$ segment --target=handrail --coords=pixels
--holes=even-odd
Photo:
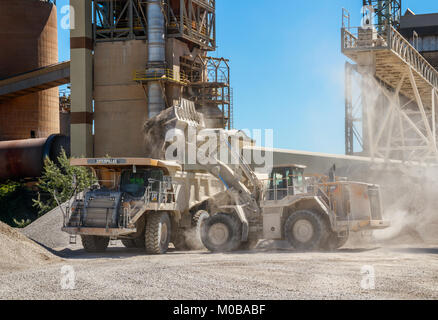
[[[158,71],[147,71],[149,70],[134,71],[133,80],[136,81],[153,81],[168,80],[184,84],[188,84],[189,82],[187,75],[183,72],[179,72],[179,76],[177,78],[178,73],[171,69],[165,69]]]
[[[438,87],[438,71],[413,47],[406,38],[403,37],[394,27],[390,26],[384,33],[378,33],[378,38],[369,40],[373,42],[370,46],[366,40],[365,43],[367,44],[362,46],[358,36],[360,27],[342,28],[343,36],[343,50],[358,49],[390,49],[401,59],[406,63],[411,66],[427,81],[434,87]],[[358,30],[357,37],[352,30],[354,29]],[[377,33],[377,30],[372,31]]]
[[[411,65],[429,82],[434,86],[438,88],[438,73],[434,67],[410,44],[408,40],[403,37],[395,28],[391,26],[389,30],[389,41],[388,41],[391,45],[391,49],[397,53],[403,60]]]

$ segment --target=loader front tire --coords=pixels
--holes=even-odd
[[[105,252],[108,247],[110,238],[106,237],[93,236],[85,235],[81,235],[81,240],[85,251],[91,253],[96,253]]]
[[[171,237],[171,222],[168,213],[158,212],[160,213],[151,213],[147,215],[147,218],[145,230],[145,244],[147,253],[152,254],[165,254],[168,250],[169,244]]]
[[[291,214],[284,225],[284,234],[289,243],[297,250],[304,251],[311,251],[318,250],[324,244],[328,237],[328,228],[326,223],[322,216],[316,212],[305,210],[301,210]]]
[[[202,225],[201,230],[201,237],[203,245],[211,252],[229,252],[237,250],[241,244],[242,234],[242,224],[234,215],[219,213],[207,219]]]

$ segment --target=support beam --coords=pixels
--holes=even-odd
[[[381,125],[379,131],[375,140],[375,148],[378,148],[381,139],[389,119],[390,119],[391,116],[391,120],[394,111],[396,107],[397,108],[399,104],[399,94],[406,77],[406,74],[403,74],[399,83],[393,95],[391,96],[387,95],[387,97],[390,103],[390,106]],[[392,127],[390,127],[391,132],[390,136],[392,136]],[[384,87],[381,91],[385,91]],[[376,82],[375,79],[374,82]]]
[[[74,13],[75,29],[71,30],[71,115],[72,119],[71,128],[71,155],[77,157],[93,157],[93,152],[92,118],[93,110],[93,84],[92,65],[93,61],[92,54],[93,47],[92,34],[92,11],[91,0],[70,0],[70,4],[74,9]]]
[[[409,68],[408,71],[409,76],[412,87],[418,106],[420,110],[423,121],[427,131],[427,133],[430,139],[429,144],[434,150],[433,150],[438,160],[438,152],[437,148],[436,137],[433,135],[431,127],[427,117],[421,97],[413,74],[412,68]]]
[[[435,106],[436,108],[435,101],[435,89],[433,88],[431,93],[432,95],[432,111],[431,109],[432,115],[431,114],[432,120],[432,132],[434,139],[435,144],[435,148],[437,147],[436,144],[436,111]]]

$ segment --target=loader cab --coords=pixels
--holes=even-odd
[[[273,168],[269,177],[268,188],[266,196],[268,200],[274,201],[283,199],[288,196],[291,196],[306,193],[307,189],[305,184],[304,171],[306,167],[298,165],[287,165],[285,166],[278,166]]]

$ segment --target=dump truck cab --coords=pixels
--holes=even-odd
[[[191,220],[204,200],[209,198],[212,193],[222,191],[210,181],[215,178],[200,174],[183,172],[179,163],[143,158],[129,158],[109,159],[102,159],[71,159],[71,165],[90,168],[96,177],[97,183],[87,190],[77,190],[70,205],[65,213],[63,230],[73,236],[80,235],[86,251],[96,252],[105,250],[110,240],[121,240],[126,247],[133,248],[146,248],[147,252],[154,254],[166,253],[170,241],[176,248],[181,239],[182,232],[193,227]],[[201,190],[200,185],[211,185],[207,192],[190,196],[187,191],[192,189]]]

